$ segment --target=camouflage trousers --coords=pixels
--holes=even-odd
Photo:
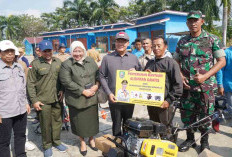
[[[182,111],[181,109],[181,119],[185,126],[185,127],[205,117],[209,114],[212,114],[214,111],[215,98],[213,90],[208,90],[210,91],[202,92],[196,92],[184,91],[183,96],[181,100],[181,105],[183,109]],[[208,118],[202,122],[199,126],[199,127],[191,129],[193,133],[197,128],[202,133],[208,130],[211,123],[209,121],[212,119]],[[194,111],[198,112],[199,113],[194,113]]]

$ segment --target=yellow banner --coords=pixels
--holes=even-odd
[[[164,100],[165,88],[165,78],[166,74],[165,73],[157,72],[151,72],[153,73],[136,71],[121,70],[117,70],[116,83],[116,91],[115,91],[117,102],[131,103],[136,104],[154,106],[160,107]]]

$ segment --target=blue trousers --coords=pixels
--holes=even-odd
[[[231,118],[232,116],[232,92],[225,92],[225,94],[227,102],[227,109],[230,115]]]

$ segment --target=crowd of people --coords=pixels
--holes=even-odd
[[[70,55],[65,52],[65,45],[60,45],[58,54],[53,55],[53,47],[51,41],[43,40],[35,50],[37,55],[34,60],[29,64],[27,59],[23,55],[24,51],[22,48],[18,49],[10,40],[4,40],[0,42],[0,149],[1,157],[10,157],[10,150],[9,148],[12,129],[14,133],[15,156],[22,157],[26,156],[25,148],[26,136],[27,117],[31,109],[29,103],[36,110],[40,124],[42,139],[42,144],[44,151],[44,157],[50,157],[53,155],[52,146],[62,152],[66,151],[68,147],[61,143],[60,139],[62,123],[62,109],[64,104],[68,105],[72,133],[80,138],[80,153],[85,157],[87,153],[86,137],[88,140],[89,146],[92,150],[97,151],[95,144],[94,136],[98,134],[99,130],[98,103],[97,92],[101,85],[109,99],[109,105],[112,122],[112,135],[117,136],[122,135],[124,131],[122,127],[126,120],[132,117],[134,109],[134,104],[118,102],[115,95],[116,81],[116,70],[127,70],[153,72],[166,72],[164,101],[160,107],[148,106],[148,115],[151,120],[165,124],[168,128],[172,124],[171,119],[173,112],[173,107],[172,102],[180,98],[181,105],[183,109],[191,109],[191,111],[181,110],[181,120],[187,126],[194,122],[199,118],[203,118],[214,111],[215,96],[214,92],[217,87],[218,80],[218,92],[222,95],[225,93],[228,103],[228,111],[232,116],[232,76],[230,68],[232,61],[231,48],[224,50],[218,37],[203,30],[202,27],[204,20],[200,11],[193,11],[188,14],[186,23],[189,29],[190,34],[185,36],[180,39],[177,45],[176,51],[173,56],[167,49],[168,48],[167,41],[162,37],[157,37],[153,39],[146,38],[142,40],[137,39],[135,42],[135,48],[131,53],[126,50],[129,45],[129,37],[127,33],[123,32],[117,33],[115,37],[115,51],[103,57],[100,67],[97,65],[101,60],[99,54],[96,50],[96,44],[93,44],[91,49],[88,52],[82,42],[78,41],[71,42],[70,51]],[[179,151],[185,152],[191,147],[196,147],[194,133],[197,129],[188,129],[186,132],[187,138],[179,147]],[[206,148],[210,150],[208,141],[209,133],[209,124],[204,124],[198,128],[201,133],[201,152]],[[126,86],[128,83],[125,79],[122,83],[123,88],[120,92],[125,95]],[[195,110],[202,113],[199,115],[194,114]],[[215,75],[218,71],[217,81]]]

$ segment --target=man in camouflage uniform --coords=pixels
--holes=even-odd
[[[214,112],[214,91],[216,87],[216,83],[215,74],[218,70],[225,66],[226,62],[225,59],[225,54],[222,48],[221,43],[217,36],[211,34],[202,29],[201,28],[204,22],[202,18],[202,13],[199,11],[191,11],[187,16],[187,21],[186,23],[191,34],[187,35],[179,40],[174,57],[179,64],[181,69],[184,88],[183,96],[181,102],[182,108],[187,110],[181,110],[181,118],[183,123],[187,126],[200,119]],[[183,152],[188,150],[190,146],[194,147],[196,146],[194,136],[194,129],[187,129],[187,139],[179,147],[179,151]],[[205,148],[209,149],[208,138],[208,129],[209,125],[204,124],[198,128],[202,135],[201,140],[201,150],[202,152]],[[197,111],[201,113],[200,115],[190,111],[189,110]],[[216,59],[218,63],[214,64],[214,59]],[[206,123],[209,119],[205,121]]]

